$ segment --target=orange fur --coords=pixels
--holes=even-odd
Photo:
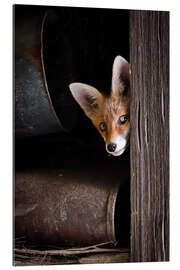
[[[121,56],[117,56],[114,60],[113,66],[112,81],[112,87],[111,92],[109,96],[105,96],[99,91],[95,88],[86,84],[80,83],[73,83],[69,86],[72,94],[75,99],[79,104],[84,111],[86,115],[90,118],[92,122],[104,139],[106,144],[106,151],[114,155],[121,155],[124,151],[128,144],[130,126],[129,119],[130,92],[129,89],[129,74],[130,76],[129,66],[128,62]]]
[[[123,97],[119,95],[115,94],[111,94],[111,96],[110,97],[106,97],[102,96],[102,97],[99,104],[98,103],[98,108],[96,112],[97,113],[92,116],[88,116],[92,121],[94,125],[103,137],[108,145],[111,142],[113,138],[119,134],[122,134],[128,127],[129,129],[129,119],[124,125],[120,125],[117,123],[120,116],[127,114],[129,114],[129,97]],[[106,131],[102,132],[99,127],[99,124],[104,121],[107,127]]]

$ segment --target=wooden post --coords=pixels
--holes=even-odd
[[[169,261],[169,12],[149,11],[130,11],[130,48],[131,78],[131,182],[131,261],[137,262],[144,261]]]

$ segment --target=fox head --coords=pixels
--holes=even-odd
[[[129,116],[130,94],[129,84],[130,74],[129,64],[122,56],[117,56],[114,61],[112,71],[112,78],[111,91],[109,95],[107,96],[104,95],[95,88],[86,84],[80,83],[73,83],[69,85],[70,90],[72,94],[75,99],[79,104],[84,111],[86,115],[90,118],[92,122],[104,139],[106,146],[106,151],[114,156],[118,156],[122,154],[125,150],[128,144],[129,139],[130,125]]]

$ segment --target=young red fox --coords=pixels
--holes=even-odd
[[[106,151],[114,156],[118,156],[122,154],[125,150],[128,144],[129,138],[130,127],[129,116],[130,94],[129,83],[130,72],[129,68],[129,64],[122,56],[117,56],[114,61],[113,65],[112,74],[112,82],[110,95],[106,96],[101,93],[93,87],[86,84],[80,83],[73,83],[69,85],[69,87],[73,96],[98,130],[104,139],[106,144]]]

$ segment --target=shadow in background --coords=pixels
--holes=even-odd
[[[130,168],[129,149],[120,157],[116,157],[108,156],[105,150],[104,141],[80,108],[73,99],[68,88],[69,84],[77,81],[92,85],[105,94],[109,93],[111,85],[112,68],[113,60],[117,55],[121,55],[129,61],[129,13],[125,10],[97,9],[89,8],[53,7],[26,6],[16,5],[15,10],[16,19],[27,14],[51,10],[52,14],[45,22],[43,34],[43,44],[44,48],[43,55],[48,87],[55,110],[62,124],[65,122],[74,127],[68,132],[64,132],[56,134],[32,137],[21,139],[15,138],[15,170],[20,171],[32,169],[57,169],[75,171],[87,170],[87,175],[94,174],[97,170],[97,179],[99,174],[110,181],[119,181],[127,179],[124,189],[124,196],[117,200],[123,207],[125,215],[125,221],[126,232],[123,241],[126,245],[129,241],[130,206],[129,189]],[[118,232],[119,225],[115,227]],[[74,126],[72,121],[76,121]]]

